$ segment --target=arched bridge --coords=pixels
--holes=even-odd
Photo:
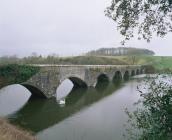
[[[21,84],[32,92],[32,96],[39,97],[44,97],[48,98],[52,97],[56,94],[56,90],[59,85],[66,79],[70,79],[73,83],[75,87],[79,87],[96,86],[97,83],[102,79],[110,81],[115,81],[119,79],[127,79],[131,76],[137,75],[144,72],[144,68],[142,66],[138,65],[31,65],[33,66],[40,67],[40,71],[35,75],[33,76],[27,81]]]

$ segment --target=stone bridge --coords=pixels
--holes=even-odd
[[[21,84],[25,87],[31,92],[33,97],[41,97],[48,98],[53,97],[56,93],[57,87],[66,79],[70,79],[73,83],[75,88],[76,87],[87,87],[91,86],[95,87],[98,82],[102,80],[112,81],[121,80],[126,80],[130,77],[144,72],[144,70],[143,66],[137,65],[31,65],[33,66],[40,67],[40,71],[29,79],[29,80]]]

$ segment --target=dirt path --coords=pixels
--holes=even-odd
[[[36,138],[35,137],[31,135],[32,134],[28,132],[18,128],[10,124],[9,122],[2,118],[0,118],[0,140],[36,140]]]

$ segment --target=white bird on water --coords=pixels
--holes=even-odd
[[[60,99],[59,102],[60,105],[65,105],[65,99]]]

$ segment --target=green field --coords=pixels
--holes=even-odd
[[[137,56],[86,56],[68,57],[62,59],[63,64],[64,62],[68,62],[72,64],[91,64],[89,65],[96,64],[101,64],[108,65],[106,64],[113,65],[152,65],[155,69],[157,71],[172,71],[172,56],[151,56],[145,55],[147,56],[140,55],[142,56],[135,55]]]
[[[152,65],[155,69],[160,71],[164,70],[168,70],[172,71],[172,56],[102,56],[110,59],[113,59],[111,58],[115,59],[114,58],[120,60],[118,61],[124,62],[130,65]]]
[[[135,55],[133,56],[130,55],[126,56],[83,56],[65,57],[52,57],[54,56],[48,57],[39,57],[41,56],[34,57],[16,58],[18,59],[10,58],[0,58],[0,66],[2,66],[8,64],[18,64],[22,65],[29,64],[48,64],[67,65],[152,65],[156,70],[161,71],[165,70],[166,71],[172,71],[172,56],[161,56],[139,55]]]
[[[155,62],[153,66],[158,69],[168,69],[172,70],[172,57],[171,56],[169,57],[154,57]]]

